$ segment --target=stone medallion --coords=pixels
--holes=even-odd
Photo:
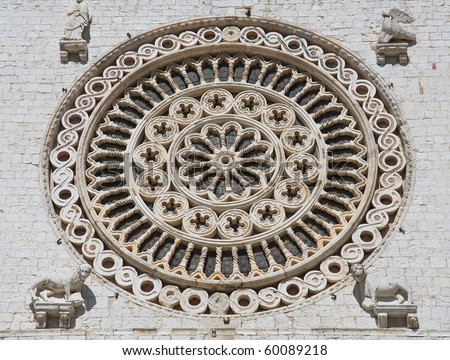
[[[347,277],[350,264],[362,262],[386,241],[396,223],[405,197],[407,181],[405,144],[398,120],[400,115],[384,87],[365,66],[356,66],[358,60],[332,42],[304,30],[269,21],[247,19],[223,18],[198,20],[151,31],[115,50],[92,67],[71,91],[57,112],[48,135],[48,188],[51,195],[51,210],[59,229],[82,257],[94,266],[94,271],[141,300],[195,314],[249,314],[299,303]]]

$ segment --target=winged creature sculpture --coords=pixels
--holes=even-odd
[[[383,15],[382,30],[379,40],[380,43],[388,43],[393,40],[398,40],[415,41],[417,36],[413,33],[403,28],[400,24],[408,24],[416,21],[410,16],[406,13],[398,9],[391,9],[388,14],[386,11],[381,14]]]

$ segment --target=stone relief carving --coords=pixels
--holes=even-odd
[[[387,276],[381,279],[376,279],[368,275],[363,265],[359,264],[353,264],[351,268],[351,273],[357,284],[356,293],[359,298],[358,301],[363,309],[369,312],[374,312],[377,317],[379,327],[384,328],[389,327],[389,318],[402,318],[406,319],[407,328],[418,329],[417,306],[412,303],[412,294],[410,288],[404,279]]]
[[[383,19],[382,26],[382,31],[379,38],[376,50],[377,54],[377,63],[382,66],[386,61],[386,57],[397,58],[400,64],[405,65],[410,61],[407,53],[407,49],[411,42],[416,41],[416,35],[413,33],[405,29],[400,25],[403,23],[408,24],[415,21],[413,18],[403,11],[396,9],[392,9],[388,12],[382,12]]]
[[[378,97],[383,89],[371,72],[368,81],[362,72],[350,68],[351,61],[325,49],[335,48],[323,38],[293,29],[291,35],[283,35],[285,28],[276,23],[250,19],[237,26],[206,19],[196,23],[195,31],[189,30],[192,23],[178,24],[148,44],[143,36],[134,49],[132,43],[111,63],[106,63],[101,74],[89,75],[78,94],[65,103],[54,120],[59,136],[52,139],[49,157],[49,189],[59,225],[73,246],[77,247],[98,273],[141,300],[196,314],[249,314],[302,302],[345,278],[351,264],[357,263],[383,243],[407,191],[404,183],[407,161],[399,114],[392,115],[393,104]],[[95,111],[103,98],[113,105],[101,111]],[[146,65],[155,59],[161,62],[151,72]],[[102,228],[94,227],[92,221],[103,224]],[[112,93],[121,95],[107,100]]]
[[[67,14],[69,18],[66,26],[64,31],[64,35],[63,39],[70,40],[81,40],[83,31],[88,25],[90,21],[90,18],[88,6],[84,0],[76,0],[77,3],[74,6]]]
[[[92,267],[87,264],[81,264],[72,275],[68,277],[58,274],[52,274],[51,276],[43,277],[34,283],[30,290],[33,305],[38,328],[45,328],[47,325],[47,318],[52,317],[59,318],[60,322],[60,327],[69,328],[71,320],[74,314],[75,308],[82,306],[85,302],[80,292],[85,281],[92,272]]]
[[[83,36],[86,30],[88,30],[91,20],[87,3],[83,0],[76,0],[76,3],[72,9],[67,13],[68,19],[64,32],[64,35],[60,42],[60,54],[62,62],[67,62],[70,55],[78,55],[81,61],[87,61],[87,41]]]

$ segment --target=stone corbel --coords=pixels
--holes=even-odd
[[[86,62],[88,58],[88,48],[86,40],[67,40],[61,39],[59,44],[60,48],[60,56],[61,62],[68,62],[71,55],[74,55],[79,58],[81,62]]]
[[[52,303],[42,301],[34,302],[35,318],[37,323],[36,326],[37,329],[42,329],[47,328],[47,319],[58,319],[60,328],[70,329],[71,321],[74,315],[75,311],[74,303],[71,301],[64,301]]]

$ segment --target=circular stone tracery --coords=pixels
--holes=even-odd
[[[50,156],[52,201],[62,230],[99,273],[142,300],[193,313],[231,313],[248,314],[300,302],[344,278],[348,274],[349,264],[360,262],[385,241],[403,199],[406,158],[396,119],[389,111],[391,104],[376,97],[376,86],[348,67],[342,57],[323,50],[331,44],[320,37],[313,45],[308,31],[293,28],[286,29],[272,22],[241,20],[230,27],[226,18],[217,26],[209,26],[210,20],[198,20],[198,30],[142,38],[155,40],[151,43],[143,43],[119,56],[114,66],[102,59],[103,75],[89,78],[84,93],[76,98],[72,90],[73,105],[64,102],[55,119],[61,123],[58,138],[50,136],[53,150]],[[277,31],[268,33],[264,24]]]
[[[184,186],[189,188],[195,196],[208,199],[211,206],[224,204],[228,208],[233,207],[235,201],[247,198],[252,194],[266,188],[268,184],[274,183],[277,177],[272,175],[275,165],[284,163],[283,158],[273,157],[275,152],[273,143],[264,139],[270,139],[270,135],[256,122],[237,117],[228,116],[223,118],[212,117],[180,135],[181,143],[177,142],[172,148],[172,155],[168,158],[176,160],[172,164],[172,176],[180,179]],[[277,155],[281,156],[279,150]]]

